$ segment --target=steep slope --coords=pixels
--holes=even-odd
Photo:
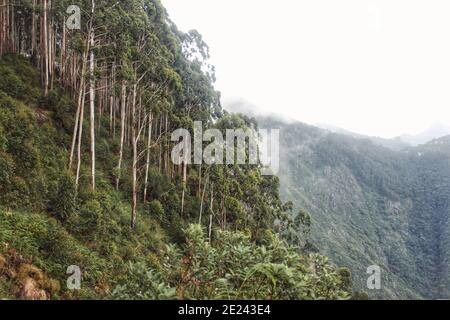
[[[277,218],[287,221],[279,193],[279,183],[276,177],[263,177],[258,165],[187,164],[174,161],[171,152],[177,144],[170,137],[178,128],[192,129],[194,121],[203,121],[204,127],[221,130],[250,127],[249,119],[223,112],[212,83],[213,75],[204,73],[202,63],[188,56],[197,50],[208,50],[197,32],[183,33],[169,20],[160,2],[151,0],[104,1],[91,18],[88,29],[68,34],[70,45],[54,40],[55,50],[49,50],[46,39],[60,39],[62,28],[46,28],[49,20],[54,27],[65,11],[64,3],[42,0],[44,7],[38,10],[26,1],[6,1],[1,11],[6,9],[17,18],[1,22],[7,30],[21,30],[1,38],[0,67],[0,226],[0,298],[63,299],[345,299],[351,298],[351,282],[347,270],[335,268],[326,257],[316,254],[301,254],[275,232],[274,223]],[[83,47],[83,38],[92,40],[92,31],[99,28],[121,30],[103,34],[101,44],[94,48]],[[36,28],[28,31],[26,21],[38,19],[39,39],[35,37]],[[78,278],[79,288],[65,285],[73,277]],[[91,69],[89,73],[83,71],[89,51]],[[94,9],[93,2],[82,3],[84,11]],[[64,74],[62,64],[72,64],[73,69]],[[18,41],[9,41],[18,35],[26,35]],[[65,49],[72,53],[64,59]],[[53,3],[51,10],[44,10]]]
[[[419,148],[410,148],[401,152],[396,152],[373,143],[368,139],[361,139],[333,133],[299,123],[286,123],[270,118],[264,118],[259,120],[262,127],[281,128],[281,166],[280,177],[282,194],[285,199],[294,199],[297,207],[306,209],[311,212],[313,220],[312,236],[317,247],[323,252],[331,256],[334,262],[352,268],[356,289],[366,289],[367,267],[378,264],[382,269],[382,290],[369,292],[372,297],[389,298],[449,298],[449,284],[445,275],[448,270],[448,226],[450,191],[450,163],[448,138],[435,141]]]
[[[50,100],[41,95],[38,72],[24,57],[7,55],[0,58],[0,70],[4,77],[0,83],[0,298],[61,299],[164,299],[173,298],[218,299],[227,298],[292,299],[325,297],[331,299],[348,298],[348,288],[344,283],[342,274],[323,257],[318,255],[300,256],[267,227],[262,231],[257,244],[254,240],[259,234],[248,223],[245,233],[216,228],[208,240],[201,225],[190,225],[198,216],[183,221],[179,218],[177,210],[178,201],[158,195],[165,192],[174,195],[181,188],[179,184],[162,175],[152,166],[152,194],[157,198],[148,205],[140,207],[137,226],[131,230],[129,223],[130,214],[129,191],[114,190],[107,159],[113,158],[112,141],[100,140],[97,190],[89,189],[89,169],[87,163],[82,164],[83,178],[77,193],[72,176],[66,168],[73,103],[58,87]],[[72,291],[65,286],[67,266],[78,265],[83,271],[82,290]],[[230,226],[242,210],[240,201],[234,199],[228,213]],[[257,172],[254,168],[251,176],[253,195],[258,195]],[[270,197],[267,192],[279,192],[264,181],[266,200]],[[24,290],[31,282],[34,294],[24,295]],[[255,212],[264,201],[253,203]],[[241,171],[241,182],[247,174]],[[226,201],[232,201],[231,191]],[[273,281],[277,282],[276,291],[272,285]]]

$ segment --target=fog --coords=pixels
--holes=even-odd
[[[181,30],[198,29],[211,48],[212,62],[217,68],[217,89],[222,92],[225,107],[240,101],[258,107],[262,112],[277,113],[311,124],[324,123],[344,128],[358,133],[388,138],[404,134],[417,134],[437,122],[450,125],[450,43],[448,39],[450,31],[450,1],[391,0],[387,1],[345,0],[340,1],[326,0],[307,1],[297,0],[162,0],[172,18]]]

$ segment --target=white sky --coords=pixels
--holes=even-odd
[[[212,62],[216,67],[218,80],[215,87],[222,92],[224,107],[230,100],[243,99],[267,111],[283,114],[308,123],[326,123],[364,134],[392,137],[405,133],[418,133],[436,122],[450,124],[450,0],[210,0],[162,0],[171,18],[181,30],[197,29],[211,48]]]

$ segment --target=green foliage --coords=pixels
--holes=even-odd
[[[39,86],[38,73],[36,69],[30,64],[26,58],[13,55],[3,55],[0,60],[0,67],[2,76],[0,79],[0,92],[4,92],[14,98],[25,102],[26,103],[33,103],[42,97],[42,93]]]
[[[59,280],[64,283],[66,279],[66,270],[69,265],[78,265],[84,269],[83,279],[86,283],[86,290],[79,293],[80,295],[95,296],[93,288],[99,279],[108,278],[106,272],[108,263],[98,255],[85,247],[65,231],[61,224],[53,219],[41,214],[32,214],[0,209],[0,243],[7,243],[10,247],[15,249],[24,256],[33,257],[33,263],[41,269],[44,270],[54,278]]]
[[[164,208],[163,207],[161,203],[157,200],[153,200],[153,201],[149,203],[148,207],[148,211],[150,215],[150,216],[155,217],[158,219],[162,219],[162,218],[165,214]]]
[[[339,274],[342,280],[342,290],[349,292],[353,291],[352,290],[352,276],[351,271],[347,268],[340,268],[338,271]]]
[[[45,110],[34,108],[40,104],[40,94],[38,75],[36,71],[25,58],[11,55],[1,56],[0,63],[0,72],[8,74],[7,81],[9,76],[14,77],[21,83],[20,87],[25,89],[23,93],[13,91],[2,91],[3,89],[10,90],[6,87],[0,88],[0,130],[2,134],[0,140],[0,165],[2,169],[0,189],[4,192],[0,195],[0,204],[12,208],[45,210],[50,199],[49,188],[53,181],[58,180],[64,165],[63,156],[65,152],[60,149],[60,137],[55,129],[49,125],[50,119],[48,114]],[[36,90],[39,94],[33,94]]]
[[[296,251],[271,233],[267,234],[263,245],[257,245],[246,235],[239,232],[219,231],[214,242],[210,245],[199,225],[190,225],[186,230],[186,241],[181,249],[172,246],[168,247],[160,270],[156,271],[144,265],[131,266],[129,275],[114,289],[114,296],[118,298],[134,299],[153,298],[170,298],[175,292],[180,299],[345,299],[351,297],[348,288],[348,278],[342,277],[340,272],[328,263],[327,259],[319,255],[299,256]]]
[[[176,292],[175,288],[171,288],[165,283],[161,274],[154,270],[149,270],[144,263],[130,263],[126,270],[123,281],[124,285],[117,285],[111,293],[111,298],[121,300],[167,300],[176,298]]]
[[[76,194],[75,181],[73,176],[69,173],[64,173],[57,182],[55,188],[52,192],[50,198],[51,198],[48,209],[49,211],[54,213],[55,217],[62,221],[66,221],[72,217],[75,213],[77,209],[76,198]]]
[[[261,126],[281,128],[281,156],[280,170],[281,190],[284,200],[294,200],[295,208],[304,208],[311,213],[311,240],[320,251],[331,258],[334,263],[351,268],[354,280],[355,290],[366,290],[367,268],[372,265],[379,265],[382,269],[382,289],[368,292],[372,298],[443,298],[448,296],[450,285],[447,277],[450,253],[448,249],[450,194],[449,138],[443,138],[419,147],[400,150],[390,150],[365,139],[332,133],[300,123],[286,123],[270,118],[260,119]],[[309,228],[303,229],[301,221],[293,221],[302,216],[294,216],[283,232],[292,243],[302,245],[305,231],[309,234]]]
[[[97,155],[95,191],[90,182],[89,137],[85,130],[81,140],[80,178],[77,185],[67,167],[75,116],[74,92],[66,91],[54,80],[50,92],[44,97],[42,93],[39,73],[25,57],[6,55],[0,57],[0,201],[0,241],[32,260],[35,265],[63,284],[66,278],[66,268],[71,265],[79,265],[83,273],[83,289],[79,292],[70,292],[63,288],[61,298],[163,299],[177,298],[200,299],[240,298],[271,299],[344,299],[350,296],[347,277],[345,289],[339,272],[321,255],[300,255],[298,249],[288,245],[271,231],[275,220],[285,213],[279,194],[279,180],[275,177],[262,177],[259,165],[238,165],[190,166],[186,180],[177,168],[165,164],[171,144],[168,132],[176,126],[192,128],[194,121],[203,121],[205,128],[228,129],[238,128],[248,130],[255,122],[242,115],[231,115],[221,110],[220,94],[214,90],[215,70],[209,63],[209,49],[198,32],[182,33],[169,19],[160,1],[107,1],[96,9],[94,16],[96,35],[102,34],[102,46],[93,46],[96,59],[107,62],[94,70],[94,79],[103,78],[102,70],[109,67],[112,57],[117,68],[116,81],[126,83],[127,95],[143,74],[142,96],[145,112],[151,111],[156,121],[168,124],[167,132],[159,126],[161,137],[152,137],[156,145],[151,148],[148,192],[143,202],[139,201],[136,228],[130,229],[131,168],[133,163],[128,127],[121,171],[117,169],[119,142],[117,136],[110,132],[108,117],[96,117],[95,127]],[[89,24],[83,24],[81,31],[68,35],[69,49],[82,54],[86,45],[83,34]],[[51,14],[54,21],[63,19],[69,0],[55,2]],[[214,229],[209,240],[200,226],[189,223],[213,221]],[[297,225],[309,227],[308,216],[302,215]],[[79,3],[85,13],[91,8],[88,0]],[[119,87],[117,83],[112,94],[119,100]],[[139,156],[137,173],[141,173],[143,162]],[[145,149],[144,141],[138,141],[139,152]],[[119,174],[121,179],[118,191],[114,183]],[[4,288],[0,286],[0,297],[8,296]],[[81,119],[82,126],[89,127],[87,119]],[[140,182],[139,198],[144,193]],[[56,65],[55,76],[61,70]]]

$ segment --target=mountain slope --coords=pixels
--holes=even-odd
[[[170,138],[176,129],[193,130],[194,121],[203,121],[204,129],[213,128],[224,134],[226,129],[247,129],[251,125],[245,118],[222,111],[218,92],[214,91],[212,69],[205,73],[203,63],[191,57],[200,50],[207,59],[207,48],[196,31],[185,34],[177,29],[158,0],[103,1],[98,7],[93,0],[81,3],[82,12],[91,12],[89,23],[83,24],[81,30],[64,33],[63,20],[69,1],[40,0],[38,9],[30,1],[7,1],[1,9],[16,19],[0,20],[4,32],[0,37],[0,199],[0,299],[347,299],[351,297],[351,281],[348,270],[335,268],[326,257],[316,254],[302,254],[276,233],[274,223],[277,218],[288,218],[279,195],[278,178],[262,176],[259,165],[188,164],[175,161],[177,144]],[[52,39],[51,51],[47,39]],[[67,41],[54,40],[67,37]]]
[[[352,268],[356,289],[366,289],[367,267],[378,264],[382,269],[382,291],[370,291],[371,297],[388,298],[449,298],[450,284],[446,276],[449,265],[448,243],[450,207],[450,163],[448,137],[420,147],[397,152],[372,143],[369,139],[360,139],[345,135],[337,134],[299,123],[287,123],[271,118],[261,118],[260,127],[280,128],[281,150],[280,178],[282,194],[285,199],[294,199],[297,207],[306,209],[311,212],[313,220],[312,236],[317,247],[332,258],[335,263]]]

